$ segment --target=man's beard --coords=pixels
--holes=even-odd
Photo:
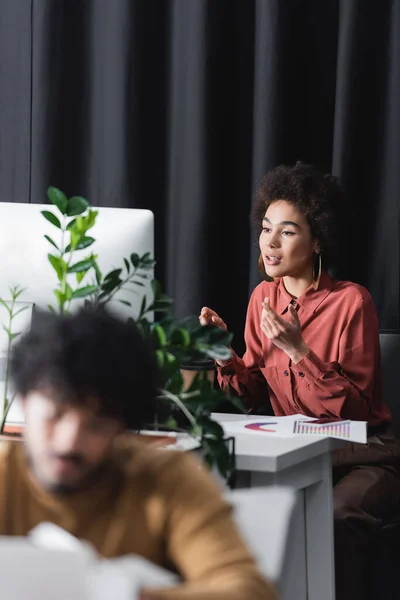
[[[71,483],[61,482],[56,482],[49,481],[40,475],[40,469],[36,469],[35,462],[25,446],[28,464],[36,480],[49,492],[55,494],[65,495],[87,490],[99,483],[110,469],[111,463],[110,459],[106,459],[99,464],[91,467],[89,466],[83,474],[81,479]],[[85,465],[85,460],[79,455],[69,455],[61,458],[67,458],[72,460],[81,465]]]

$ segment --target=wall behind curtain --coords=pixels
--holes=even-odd
[[[264,171],[277,164],[304,160],[339,175],[350,197],[348,209],[343,215],[343,235],[338,274],[366,285],[375,299],[382,327],[400,327],[400,0],[155,0],[0,0],[0,201],[45,202],[47,185],[56,185],[68,193],[84,195],[96,206],[146,207],[155,211],[157,274],[176,301],[177,314],[196,313],[204,303],[216,308],[237,334],[236,346],[240,350],[248,294],[259,280],[256,264],[258,252],[248,221],[252,195]],[[350,212],[356,214],[356,227],[347,227]]]

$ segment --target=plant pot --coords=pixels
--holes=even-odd
[[[23,424],[14,424],[6,422],[4,429],[2,433],[0,433],[0,440],[5,441],[22,441],[23,437]]]
[[[135,439],[143,443],[151,445],[163,446],[174,445],[176,442],[176,435],[165,433],[147,431],[143,433],[138,433],[130,432],[129,435]]]
[[[181,363],[181,372],[184,384],[183,387],[183,391],[187,391],[192,384],[196,376],[200,374],[200,377],[207,378],[213,386],[214,385],[215,377],[215,364],[213,360],[204,359],[199,361],[187,361]]]
[[[23,438],[21,434],[15,434],[4,433],[0,434],[0,442],[22,442],[23,440]]]

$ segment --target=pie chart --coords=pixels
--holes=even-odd
[[[250,430],[263,432],[274,433],[276,432],[276,427],[272,427],[277,425],[277,422],[266,422],[262,421],[264,422],[255,422],[245,425],[245,428]]]

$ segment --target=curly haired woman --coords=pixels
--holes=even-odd
[[[264,281],[256,287],[249,301],[245,332],[246,352],[241,359],[234,352],[231,361],[218,364],[219,384],[225,389],[233,388],[244,400],[250,410],[267,411],[269,397],[275,416],[300,413],[315,418],[364,420],[368,422],[368,440],[366,445],[352,444],[333,454],[336,586],[337,600],[363,600],[366,596],[367,552],[383,518],[393,513],[400,502],[400,443],[390,430],[391,413],[382,400],[382,391],[378,320],[372,300],[366,289],[355,283],[333,279],[326,270],[335,260],[336,234],[347,217],[344,207],[344,194],[337,180],[308,165],[297,163],[294,167],[279,166],[265,175],[257,192],[252,214],[259,237],[261,255],[259,265],[273,281]],[[204,325],[212,323],[226,329],[226,324],[215,311],[204,306],[199,321]]]

